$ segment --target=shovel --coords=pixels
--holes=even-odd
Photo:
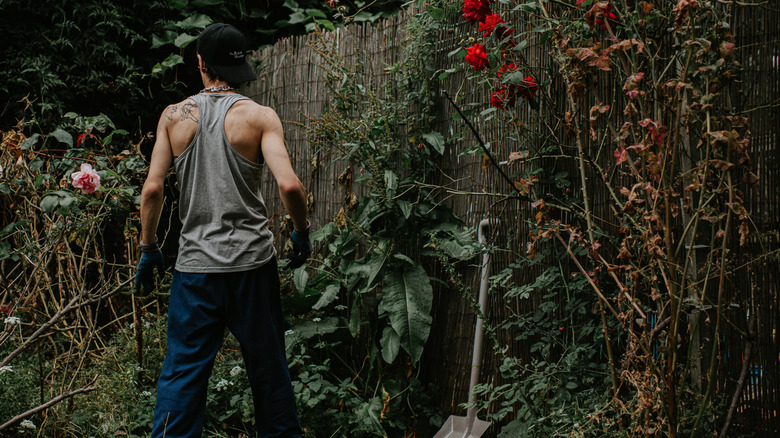
[[[476,407],[470,406],[467,410],[467,417],[451,415],[433,438],[476,438],[481,436],[492,423],[476,418]],[[483,349],[483,321],[478,313],[476,323],[473,349],[468,402],[471,406],[475,402],[473,390],[479,380]],[[490,261],[489,252],[483,254],[479,299],[480,314],[486,316],[488,284]],[[483,228],[490,224],[489,219],[483,219],[478,225],[478,239],[480,243],[484,244],[484,237]]]

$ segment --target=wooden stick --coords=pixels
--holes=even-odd
[[[97,389],[97,387],[93,386],[99,376],[97,374],[89,384],[73,391],[67,391],[52,399],[47,402],[40,405],[14,417],[10,420],[0,426],[0,430],[6,429],[17,422],[22,420],[27,417],[44,410],[62,401],[75,395],[82,393],[90,392]]]

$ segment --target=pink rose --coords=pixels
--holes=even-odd
[[[95,192],[100,185],[100,177],[90,164],[85,163],[81,165],[81,171],[75,172],[71,174],[72,182],[73,187],[81,189],[83,194],[89,194]]]

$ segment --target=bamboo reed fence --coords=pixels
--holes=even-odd
[[[332,220],[343,204],[344,191],[337,179],[347,166],[322,151],[313,150],[306,138],[307,121],[323,113],[329,96],[322,72],[323,58],[310,46],[314,35],[287,38],[255,53],[258,79],[242,91],[259,103],[275,108],[285,126],[285,137],[294,165],[313,200],[311,214],[315,228]],[[737,297],[730,311],[735,321],[754,321],[753,325],[726,330],[718,369],[718,391],[733,392],[746,359],[748,375],[730,431],[735,435],[753,432],[760,436],[776,436],[780,431],[780,416],[776,415],[780,401],[780,341],[776,333],[780,325],[780,299],[778,295],[778,263],[767,261],[752,264],[732,280],[730,292]],[[737,56],[745,68],[736,109],[749,111],[751,122],[751,153],[759,180],[752,191],[744,194],[757,229],[773,232],[772,250],[780,246],[780,143],[780,4],[765,1],[756,5],[734,2],[731,26],[738,49]],[[424,359],[423,378],[442,389],[441,408],[448,413],[464,415],[465,410],[459,406],[467,400],[475,314],[470,304],[456,293],[434,286],[434,320]],[[481,156],[460,156],[458,151],[477,142],[467,134],[461,144],[449,145],[439,167],[453,179],[438,182],[452,192],[473,193],[469,196],[453,196],[445,201],[473,228],[484,218],[493,218],[503,223],[489,232],[492,239],[506,239],[507,225],[517,226],[517,236],[529,235],[521,218],[532,215],[527,202],[513,201],[494,205],[494,199],[480,192],[508,192],[494,172],[483,170]],[[373,24],[350,25],[324,35],[348,63],[363,63],[366,74],[363,83],[381,90],[385,67],[402,60],[405,26],[412,11],[402,11],[398,16]],[[435,69],[447,69],[459,61],[448,56],[468,31],[463,19],[452,22],[436,39]],[[461,89],[464,77],[456,72],[440,83],[441,89],[468,97],[464,101],[489,104],[489,97],[482,89]],[[549,79],[550,56],[542,45],[531,45],[523,53],[536,78]],[[464,132],[465,124],[453,121],[454,111],[441,94],[434,129],[446,133]],[[552,101],[542,102],[538,113],[527,109],[519,118],[549,117],[551,108],[565,108],[565,87],[553,82]],[[490,317],[498,320],[512,312],[529,310],[534,300],[506,303],[499,295],[490,298]],[[485,140],[502,160],[513,148],[503,140],[501,131],[475,120]],[[483,361],[482,383],[498,379],[499,356],[487,353]],[[737,263],[746,263],[769,249],[753,241],[734,256]],[[595,192],[596,184],[591,190],[595,216],[610,217],[607,193]],[[462,269],[475,298],[479,287],[479,268],[476,264]],[[519,357],[531,354],[511,339],[499,339]],[[511,261],[508,255],[495,254],[493,273],[504,268]],[[746,351],[742,333],[755,333],[752,351]],[[523,272],[520,282],[530,282],[539,272]],[[269,205],[281,205],[277,196],[271,195]],[[268,188],[275,184],[269,173],[264,181]],[[278,227],[281,219],[275,214],[273,226]],[[596,97],[609,102],[610,95]],[[562,129],[549,135],[564,135]],[[600,176],[589,173],[591,180]]]

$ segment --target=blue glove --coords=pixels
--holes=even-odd
[[[154,269],[157,268],[157,275],[162,275],[164,270],[164,258],[162,253],[157,244],[141,244],[141,257],[137,269],[135,281],[135,289],[143,292],[147,292],[155,288],[156,284],[154,273]]]
[[[312,247],[309,236],[309,227],[302,231],[294,229],[291,234],[291,238],[293,249],[292,253],[289,257],[289,262],[285,265],[284,269],[295,269],[303,265],[308,259],[312,251]]]

